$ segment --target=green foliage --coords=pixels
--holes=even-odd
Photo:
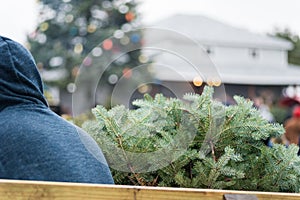
[[[281,124],[285,124],[284,123],[287,118],[288,114],[289,114],[287,109],[286,108],[274,105],[275,106],[272,106],[270,110],[275,119],[276,122]]]
[[[262,148],[262,154],[259,163],[263,168],[264,170],[262,174],[261,179],[258,184],[258,186],[261,190],[274,191],[299,191],[299,175],[300,171],[299,167],[300,161],[297,155],[298,147],[294,145],[290,145],[288,149],[283,146],[284,145],[275,144],[272,149],[266,147]]]
[[[137,100],[133,103],[139,108],[130,111],[123,106],[114,107],[109,111],[102,106],[98,106],[92,111],[97,120],[87,122],[84,127],[95,139],[101,147],[111,167],[115,182],[119,184],[125,184],[157,186],[205,188],[247,190],[299,192],[300,178],[299,164],[300,160],[297,155],[298,148],[294,146],[286,147],[282,145],[275,145],[271,148],[264,145],[264,140],[270,137],[276,137],[285,132],[280,124],[271,124],[262,118],[252,102],[241,97],[235,97],[236,105],[225,106],[212,98],[213,91],[212,87],[206,87],[202,95],[192,94],[185,95],[183,100],[172,98],[167,98],[159,94],[153,98],[148,95],[142,100]],[[138,158],[133,157],[132,152],[137,154]],[[155,152],[164,152],[159,154]]]
[[[86,112],[88,113],[84,113],[77,116],[75,116],[63,114],[62,117],[66,120],[80,127],[87,121],[92,120],[94,119],[94,115],[90,112]]]
[[[300,40],[299,35],[292,33],[291,30],[287,29],[281,30],[276,30],[274,34],[272,34],[276,36],[284,39],[290,41],[293,45],[294,46],[293,49],[288,52],[288,62],[292,64],[299,65],[300,65]]]

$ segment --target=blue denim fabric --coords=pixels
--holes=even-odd
[[[19,44],[7,38],[0,37],[0,179],[38,180],[47,181],[77,182],[90,183],[113,184],[113,180],[108,166],[101,150],[90,136],[82,130],[66,121],[54,113],[49,109],[43,93],[43,87],[42,82],[34,61],[30,53],[23,47]]]

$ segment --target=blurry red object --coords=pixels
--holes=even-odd
[[[299,118],[300,116],[300,106],[298,106],[294,108],[293,111],[293,117]]]
[[[285,97],[280,101],[280,105],[285,106],[291,107],[295,105],[300,105],[300,98],[298,97],[290,98],[292,97]]]

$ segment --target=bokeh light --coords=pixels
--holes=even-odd
[[[132,43],[136,43],[140,42],[141,37],[140,36],[139,34],[135,33],[133,34],[132,34],[130,38]]]
[[[139,85],[138,90],[140,93],[144,94],[150,91],[151,90],[150,86],[149,86],[146,84],[141,84],[143,85]]]
[[[113,43],[111,39],[108,39],[104,41],[103,44],[103,49],[107,50],[111,50],[113,46]]]
[[[210,76],[207,80],[207,85],[210,86],[214,86],[213,78],[211,77]]]
[[[73,22],[74,18],[75,17],[71,14],[68,14],[65,18],[66,23],[70,23]]]
[[[213,84],[214,86],[219,87],[221,84],[222,83],[220,78],[216,77],[214,77],[213,80]]]
[[[49,25],[49,23],[47,22],[45,22],[41,24],[40,27],[40,31],[45,32],[47,29],[48,31]]]
[[[118,77],[116,74],[113,74],[108,77],[108,82],[111,84],[116,84],[117,83],[119,78]]]
[[[147,63],[149,60],[148,56],[147,56],[143,54],[141,54],[138,59],[139,59],[139,62],[142,63]]]
[[[77,77],[79,73],[79,68],[80,67],[76,66],[72,69],[72,75],[73,77]]]
[[[63,59],[63,58],[59,56],[57,57],[52,57],[49,62],[49,65],[52,67],[58,67],[62,65],[64,60]]]
[[[129,11],[129,7],[125,5],[121,5],[118,10],[119,10],[120,13],[124,14],[128,12]]]
[[[93,59],[90,57],[86,57],[83,61],[83,65],[86,66],[90,66],[92,63]]]
[[[129,12],[127,13],[126,13],[125,18],[128,22],[132,22],[130,21],[134,20],[135,16],[134,13],[130,12]]]
[[[88,27],[87,31],[90,33],[93,33],[97,30],[97,26],[93,24],[90,24]]]
[[[124,32],[120,30],[116,30],[114,33],[114,37],[118,39],[120,39],[124,37]]]
[[[129,37],[125,36],[124,37],[120,39],[120,43],[125,46],[125,45],[129,44],[130,40]]]
[[[74,93],[75,92],[77,88],[75,84],[73,83],[69,83],[67,86],[67,91],[70,93]]]
[[[124,68],[122,72],[123,72],[123,77],[127,79],[130,79],[132,76],[132,70],[130,68],[126,67],[127,68]]]
[[[196,76],[193,80],[193,82],[194,86],[199,87],[203,84],[203,80],[200,76]]]
[[[95,47],[92,51],[92,55],[95,57],[97,57],[101,56],[103,52],[101,47]]]
[[[83,50],[83,45],[81,43],[77,43],[74,47],[74,52],[77,54],[81,54]]]

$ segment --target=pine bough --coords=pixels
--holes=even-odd
[[[154,186],[183,187],[223,189],[289,192],[299,192],[300,180],[300,160],[297,155],[298,147],[293,145],[286,147],[280,144],[276,144],[271,148],[264,145],[264,140],[270,137],[277,137],[284,133],[282,125],[269,123],[261,117],[257,109],[253,107],[253,102],[238,96],[234,97],[236,104],[227,106],[213,99],[213,88],[206,86],[202,95],[192,94],[185,95],[183,100],[172,98],[167,98],[160,94],[153,98],[147,95],[141,100],[137,100],[133,103],[139,109],[130,110],[121,105],[108,110],[102,106],[98,106],[92,110],[97,120],[85,122],[84,127],[95,139],[101,147],[110,165],[116,184],[123,184]],[[140,155],[140,160],[131,155]],[[142,156],[147,154],[149,160]],[[183,146],[185,140],[189,141]],[[143,172],[143,167],[148,169]],[[117,170],[123,168],[128,170]]]

